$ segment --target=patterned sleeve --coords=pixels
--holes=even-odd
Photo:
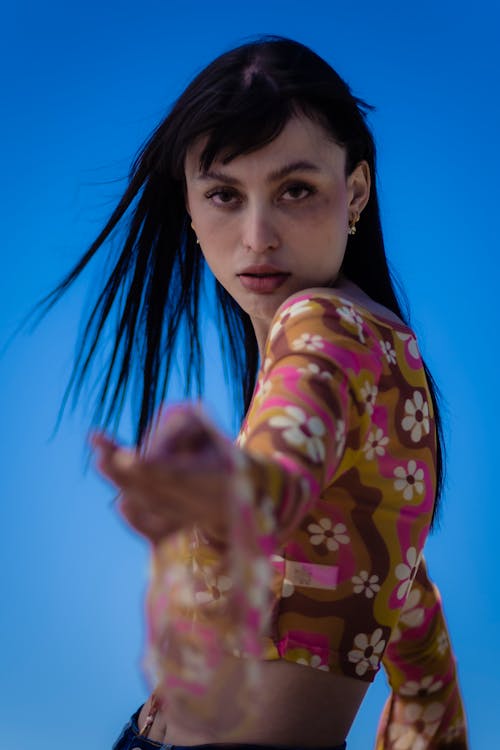
[[[383,659],[383,664],[388,676],[392,692],[384,708],[377,733],[376,750],[398,750],[402,748],[418,748],[422,750],[468,750],[467,727],[458,683],[456,663],[452,651],[439,593],[428,577],[425,563],[422,559],[412,587]]]
[[[348,364],[358,355],[353,350],[351,337],[342,333],[334,306],[305,298],[295,302],[278,315],[270,331],[260,376],[251,406],[237,442],[246,456],[249,479],[254,489],[253,497],[256,515],[273,511],[276,531],[268,551],[275,552],[287,541],[311,508],[317,503],[324,488],[330,484],[343,457],[349,431],[355,432],[359,422],[359,416],[351,389]]]
[[[246,454],[262,461],[261,472],[267,473],[270,492],[267,502],[275,511],[278,527],[273,559],[278,570],[278,587],[265,658],[282,658],[367,681],[373,681],[416,572],[429,527],[435,495],[435,438],[432,408],[415,339],[409,332],[376,325],[343,299],[303,296],[283,307],[270,332],[260,380],[240,442]],[[265,504],[262,492],[253,495],[257,514]]]
[[[415,338],[402,326],[400,331],[365,320],[348,301],[325,294],[302,293],[291,298],[278,310],[270,330],[255,392],[236,445],[219,435],[213,437],[223,454],[231,501],[226,547],[214,545],[199,531],[193,539],[182,533],[177,540],[168,539],[155,551],[148,603],[151,661],[156,667],[161,694],[180,724],[209,723],[219,737],[238,738],[256,694],[247,689],[262,659],[282,659],[372,682],[413,580],[431,519],[435,491],[433,414]],[[234,703],[242,706],[239,726],[224,726],[227,717],[222,707],[231,688]]]

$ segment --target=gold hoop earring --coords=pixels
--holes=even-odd
[[[357,230],[356,225],[360,218],[359,212],[355,212],[349,219],[349,225],[348,234],[352,236],[355,235]]]

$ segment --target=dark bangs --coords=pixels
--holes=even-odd
[[[245,91],[240,91],[234,96],[225,112],[221,112],[221,119],[207,134],[207,141],[200,158],[200,172],[207,172],[215,159],[225,164],[237,157],[257,150],[269,144],[279,136],[291,118],[298,116],[305,117],[321,126],[331,141],[346,149],[346,171],[348,175],[360,161],[367,160],[372,169],[374,165],[374,152],[371,141],[367,139],[363,116],[357,108],[353,118],[352,103],[339,99],[326,108],[323,102],[318,101],[291,99],[283,96],[269,85],[267,79],[259,76],[262,81]]]
[[[227,163],[239,156],[259,149],[269,144],[277,138],[293,115],[298,114],[297,108],[292,101],[284,97],[272,87],[266,77],[255,75],[249,89],[237,91],[229,101],[226,111],[221,113],[221,120],[209,131],[207,143],[200,157],[200,168],[202,172],[208,171],[213,161],[218,160]]]
[[[305,114],[303,106],[297,104],[276,87],[275,83],[265,74],[255,73],[249,85],[245,86],[241,80],[227,85],[227,89],[218,90],[213,99],[200,106],[195,100],[191,102],[193,110],[188,114],[179,100],[172,110],[170,122],[176,133],[166,133],[163,142],[166,161],[170,161],[171,174],[179,180],[184,180],[184,163],[187,151],[201,138],[208,138],[200,159],[200,171],[207,172],[215,159],[227,163],[240,155],[252,152],[270,143],[279,136],[289,120],[295,115]],[[183,112],[182,123],[176,115],[177,107]],[[320,119],[318,114],[314,119]]]
[[[169,115],[152,138],[161,153],[156,150],[154,167],[180,181],[184,181],[184,163],[187,151],[202,137],[208,138],[200,160],[200,170],[207,171],[214,160],[219,159],[224,163],[271,143],[281,132],[292,116],[303,115],[322,126],[333,141],[346,148],[348,172],[364,158],[373,166],[373,142],[364,117],[372,107],[352,94],[350,88],[331,66],[310,50],[297,43],[275,37],[266,37],[259,43],[245,45],[229,52],[214,61],[196,77],[175,103]]]

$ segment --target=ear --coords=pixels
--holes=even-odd
[[[369,199],[371,184],[371,177],[369,165],[365,160],[359,162],[347,178],[347,183],[349,200],[348,207],[350,211],[361,214]]]
[[[185,209],[191,219],[191,212],[189,203],[188,192],[185,178],[184,177],[183,184],[183,192],[185,208]]]

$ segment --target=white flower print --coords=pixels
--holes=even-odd
[[[242,427],[236,439],[236,445],[242,448],[245,444],[248,436],[248,431],[247,424],[245,421],[245,423]]]
[[[205,591],[199,591],[195,593],[195,598],[198,603],[203,604],[214,602],[223,598],[225,593],[232,587],[232,580],[227,576],[222,575],[218,576],[214,575],[213,571],[208,567],[202,567],[201,570],[207,590]]]
[[[375,593],[377,593],[380,589],[379,580],[379,576],[375,575],[369,576],[369,572],[362,570],[359,574],[352,577],[353,587],[354,593],[364,593],[367,598],[373,598]]]
[[[282,311],[272,326],[269,333],[269,342],[272,342],[275,337],[284,324],[284,320],[298,314],[313,309],[309,299],[304,300],[300,300],[294,303]]]
[[[363,449],[367,460],[371,460],[376,456],[382,456],[386,453],[385,448],[390,439],[386,436],[381,428],[377,428],[376,430],[371,432],[368,436],[367,441]]]
[[[182,648],[180,655],[182,663],[182,675],[188,680],[207,685],[214,676],[213,672],[208,665],[206,654],[190,646],[186,646]]]
[[[271,327],[268,338],[269,342],[272,342],[274,338],[282,327],[283,326],[282,315],[280,315]],[[265,368],[265,362],[264,364],[264,370]]]
[[[266,357],[264,360],[263,365],[263,372],[267,372],[271,364],[272,359],[270,357]]]
[[[358,337],[361,343],[365,343],[365,339],[362,328],[363,326],[363,319],[355,309],[350,305],[347,304],[337,309],[338,314],[348,323],[352,325],[356,326]]]
[[[385,640],[382,640],[382,628],[377,628],[370,637],[363,633],[357,635],[354,639],[353,645],[357,647],[348,653],[349,662],[357,664],[355,670],[357,675],[362,676],[366,673],[368,669],[376,669],[378,665],[385,646]]]
[[[410,703],[403,710],[403,723],[394,722],[389,725],[389,737],[393,750],[426,750],[434,737],[444,712],[444,705],[434,702],[426,706],[422,706],[416,703]]]
[[[337,443],[336,456],[339,457],[343,452],[346,440],[346,436],[345,432],[346,426],[344,420],[337,420],[335,439]]]
[[[304,503],[304,506],[306,506],[311,497],[312,493],[312,487],[310,481],[305,477],[300,478],[300,485],[303,499]],[[278,452],[274,455],[281,456],[284,455]]]
[[[322,437],[326,432],[326,428],[322,420],[317,416],[307,417],[306,413],[300,408],[292,405],[284,407],[287,416],[275,416],[270,418],[269,423],[271,427],[283,428],[282,436],[290,444],[296,446],[305,446],[307,454],[314,462],[318,463],[324,459],[325,455],[325,449]]]
[[[287,598],[293,595],[295,591],[295,587],[293,583],[288,579],[284,577],[282,584],[281,594],[282,598]]]
[[[346,322],[353,324],[362,323],[362,319],[352,306],[345,304],[344,306],[336,308],[338,313]]]
[[[401,638],[402,633],[398,623],[394,628],[390,636],[390,643],[397,643]]]
[[[420,562],[422,555],[422,550],[418,555],[415,547],[411,547],[407,550],[406,557],[407,563],[401,563],[396,566],[395,571],[396,576],[401,582],[398,588],[397,595],[398,599],[404,599],[409,591]]]
[[[262,558],[258,558],[251,563],[251,583],[247,589],[247,597],[252,606],[263,611],[265,610],[271,576],[271,568],[268,559]]]
[[[408,351],[412,357],[412,358],[417,359],[420,357],[417,342],[414,336],[410,334],[401,332],[397,332],[397,336],[403,341],[408,343]]]
[[[174,591],[178,602],[183,606],[192,608],[195,604],[195,595],[193,588],[189,579],[185,564],[175,563],[170,565],[166,568],[161,576],[161,582],[160,586],[163,586],[163,590],[170,591]]]
[[[433,675],[425,675],[419,682],[411,680],[408,681],[399,688],[399,693],[406,696],[417,696],[422,697],[433,693],[441,689],[443,685],[442,680],[434,680]]]
[[[459,717],[452,722],[452,724],[448,728],[443,737],[444,743],[450,743],[454,740],[461,738],[465,733],[465,729],[466,729],[464,721]]]
[[[405,403],[405,416],[402,421],[402,426],[405,431],[410,431],[411,440],[414,442],[419,442],[423,435],[427,435],[430,431],[429,412],[429,408],[428,403],[424,401],[422,394],[418,391],[414,391],[412,400],[407,399]]]
[[[281,598],[287,598],[293,595],[295,591],[295,586],[291,579],[286,577],[286,565],[285,561],[283,557],[279,555],[271,555],[271,564],[277,567],[279,574],[284,576],[281,580]]]
[[[317,334],[303,333],[297,338],[292,342],[292,348],[295,350],[305,349],[309,351],[314,351],[319,350],[324,348],[324,340],[321,336]]]
[[[401,633],[400,624],[413,628],[414,627],[419,627],[423,622],[425,613],[423,608],[418,606],[421,599],[421,591],[415,588],[412,588],[409,593],[403,606],[397,626],[394,629],[391,635],[391,642],[397,642],[401,637]]]
[[[387,360],[390,364],[396,364],[396,354],[394,350],[390,341],[385,341],[381,340],[379,341],[381,349]]]
[[[297,368],[301,374],[306,374],[319,375],[319,377],[328,380],[333,380],[333,374],[327,371],[321,371],[320,367],[315,363],[310,363],[305,367]]]
[[[296,660],[296,663],[308,666],[324,671],[329,671],[329,668],[327,664],[323,664],[320,656],[316,654],[311,654],[309,659],[301,657]]]
[[[274,532],[276,525],[276,510],[275,503],[270,496],[265,496],[262,500],[259,507],[258,522],[259,520],[259,530],[261,533],[268,534]]]
[[[437,637],[437,648],[438,654],[442,656],[448,650],[449,646],[449,640],[447,635],[444,630],[439,633]]]
[[[403,492],[403,498],[407,501],[413,500],[414,493],[422,495],[424,491],[424,472],[422,468],[417,469],[416,461],[412,459],[408,462],[407,467],[399,466],[394,469],[394,475],[397,479],[394,483],[395,490]]]
[[[364,386],[360,390],[361,395],[365,403],[367,412],[371,415],[373,414],[376,399],[378,392],[378,387],[369,383],[369,381],[365,381]]]
[[[265,381],[261,382],[260,387],[257,394],[257,399],[260,400],[258,401],[263,400],[267,397],[271,390],[272,386],[271,382],[268,380],[263,380]]]
[[[418,606],[421,600],[422,594],[419,589],[412,589],[408,595],[401,612],[400,619],[401,622],[410,627],[417,627],[422,624],[424,617],[424,609]]]
[[[312,545],[317,546],[326,542],[327,549],[331,551],[337,551],[340,544],[348,544],[351,538],[346,534],[346,527],[343,523],[338,523],[334,526],[331,519],[325,517],[320,519],[318,524],[314,523],[307,527],[310,534],[310,541]]]
[[[283,316],[286,315],[292,317],[298,314],[309,311],[313,310],[313,305],[311,304],[311,300],[306,298],[307,299],[299,300],[293,303],[283,311]]]

